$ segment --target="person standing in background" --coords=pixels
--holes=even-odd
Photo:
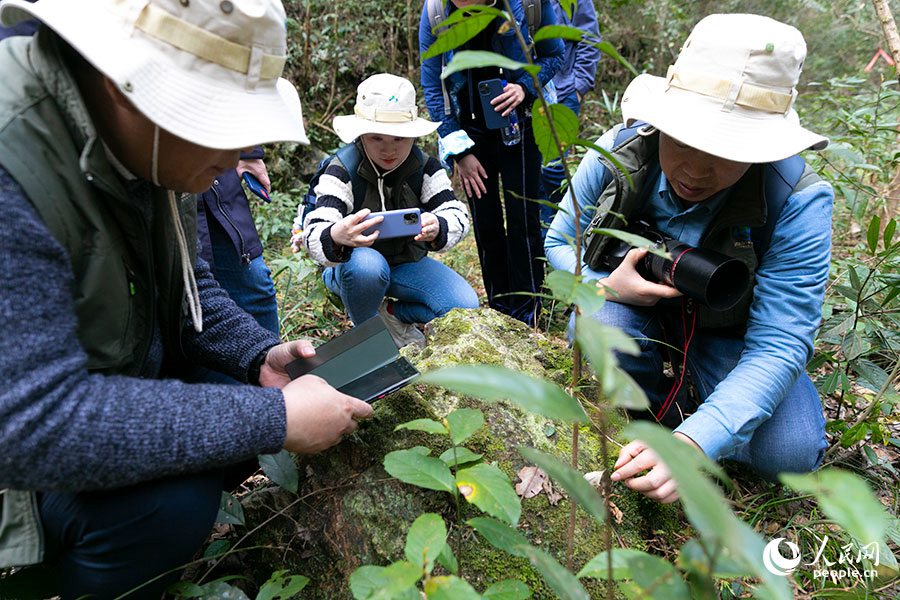
[[[550,0],[559,24],[580,29],[584,32],[584,41],[563,40],[564,54],[562,66],[552,81],[557,91],[557,102],[571,109],[579,117],[584,96],[594,88],[596,74],[601,53],[595,45],[601,41],[597,16],[593,0],[582,0],[578,2],[570,18],[558,0]],[[562,162],[558,159],[544,166],[542,173],[544,191],[548,200],[557,206],[562,199],[564,191],[561,187],[565,178]],[[544,238],[557,208],[541,204],[540,211],[542,227],[541,231]]]

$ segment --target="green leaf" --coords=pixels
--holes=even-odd
[[[746,577],[751,574],[746,568],[726,555],[719,554],[714,557],[714,573],[709,574],[709,559],[703,551],[702,547],[697,539],[691,539],[681,547],[678,559],[678,564],[683,570],[697,573],[706,578],[714,577],[718,579],[733,579]]]
[[[441,454],[439,458],[448,466],[452,468],[452,467],[480,460],[484,455],[476,453],[464,447],[454,447],[456,448],[451,448]]]
[[[440,576],[436,577],[432,577],[425,582],[424,589],[426,595],[429,600],[481,600],[481,597],[468,582],[455,576]]]
[[[851,331],[844,338],[841,343],[841,347],[847,359],[852,360],[864,353],[863,342],[862,338],[859,333],[855,331]]]
[[[846,430],[842,435],[840,439],[840,443],[843,448],[847,448],[864,439],[869,431],[869,426],[865,423],[860,423]]]
[[[612,553],[612,578],[615,580],[622,580],[631,578],[631,572],[627,560],[630,557],[643,554],[643,552],[633,549],[624,548],[622,549],[614,549]],[[582,578],[587,577],[606,580],[608,573],[608,553],[604,551],[594,557],[578,572],[577,577]]]
[[[439,422],[431,419],[418,419],[395,426],[395,431],[403,429],[414,430],[434,434],[447,435],[448,431],[446,426]]]
[[[286,569],[274,572],[271,577],[262,587],[256,597],[256,600],[285,600],[293,597],[308,585],[309,578],[299,575],[290,575]]]
[[[869,249],[871,254],[876,255],[877,251],[881,221],[880,216],[875,215],[870,222],[867,232],[867,240]]]
[[[636,410],[647,408],[649,404],[646,394],[627,373],[618,368],[618,361],[614,354],[615,350],[632,355],[640,355],[640,349],[637,343],[620,329],[604,325],[590,316],[581,316],[576,319],[576,342],[584,352],[594,369],[604,395],[616,406]]]
[[[861,545],[883,541],[889,521],[882,505],[875,498],[865,481],[852,473],[832,468],[826,468],[814,473],[806,474],[783,474],[779,476],[783,483],[798,491],[813,494],[816,498],[821,509]]]
[[[728,481],[720,466],[714,463],[702,453],[673,437],[671,432],[659,426],[645,422],[633,422],[623,432],[630,439],[639,439],[648,445],[660,456],[664,457],[665,463],[677,485],[686,516],[708,544],[720,554],[737,562],[762,581],[756,593],[759,598],[786,600],[791,599],[791,591],[786,579],[773,574],[763,567],[761,558],[765,545],[763,539],[729,510],[727,502],[720,491],[701,471],[709,471],[724,481]]]
[[[449,544],[446,544],[437,557],[437,562],[451,573],[454,574],[458,574],[459,567],[458,562]]]
[[[578,42],[584,38],[585,32],[577,27],[561,25],[548,25],[540,28],[534,35],[533,40],[535,43],[550,39],[561,39]]]
[[[488,514],[516,526],[521,515],[521,503],[508,477],[496,465],[479,464],[462,470],[457,473],[456,484],[460,492],[469,503],[473,504]]]
[[[484,517],[479,517],[468,520],[467,524],[471,526],[493,546],[514,556],[525,557],[525,555],[519,548],[529,545],[528,540],[520,533],[515,529],[506,524],[495,519]]]
[[[559,147],[554,139],[542,101],[539,99],[534,102],[532,109],[532,119],[533,135],[543,157],[544,165],[560,157]],[[550,116],[563,152],[577,139],[579,124],[577,115],[569,108],[561,104],[549,104]]]
[[[503,55],[492,52],[482,51],[470,51],[466,50],[455,53],[452,59],[442,73],[441,78],[445,78],[454,73],[485,67],[497,67],[509,71],[522,69],[531,74],[536,74],[540,71],[540,67],[536,65],[530,65],[513,60]]]
[[[429,574],[433,568],[434,562],[446,546],[447,530],[442,517],[433,513],[424,513],[417,518],[410,527],[407,537],[405,548],[405,557]]]
[[[550,477],[564,488],[574,500],[600,523],[605,523],[605,506],[602,497],[592,485],[586,481],[581,473],[560,461],[554,457],[529,447],[519,447],[518,450],[528,461],[544,470]]]
[[[649,594],[649,598],[658,598],[662,600],[690,600],[689,590],[676,568],[665,559],[632,549],[613,549],[613,579],[630,579],[640,588]],[[607,576],[607,552],[602,552],[592,559],[577,576],[582,577],[587,576],[605,580]]]
[[[586,282],[572,273],[564,270],[553,270],[545,279],[545,284],[551,291],[553,296],[565,304],[573,304],[581,308],[582,314],[593,315],[601,309],[605,301],[605,297],[601,288],[598,287],[594,281]]]
[[[285,450],[282,450],[276,454],[270,454],[260,455],[258,458],[259,463],[268,478],[282,488],[293,493],[297,493],[299,482],[299,474],[298,469],[292,455]]]
[[[526,410],[549,418],[584,423],[588,421],[587,415],[579,402],[554,383],[502,367],[487,365],[460,365],[428,372],[421,377],[420,382],[441,386],[458,393],[482,399],[489,402],[503,399],[516,403]]]
[[[384,459],[384,468],[389,474],[403,482],[425,488],[440,491],[452,492],[454,484],[453,476],[446,464],[437,458],[422,455],[418,450],[401,450],[388,453]]]
[[[167,588],[166,593],[179,598],[195,598],[201,596],[204,592],[203,587],[195,583],[187,581],[178,581]]]
[[[484,416],[481,410],[464,408],[452,411],[446,418],[450,430],[451,442],[456,445],[463,443],[468,438],[476,431],[484,425]]]
[[[848,268],[848,274],[851,284],[852,289],[858,291],[861,289],[862,285],[859,275],[854,267]]]
[[[216,519],[216,523],[221,523],[237,525],[245,525],[245,519],[242,507],[239,500],[227,492],[223,491],[220,500],[219,512]]]
[[[890,219],[885,227],[883,235],[883,241],[885,249],[889,249],[892,245],[893,241],[893,237],[897,226],[897,222],[894,218]]]
[[[579,0],[557,0],[565,12],[570,21],[573,19],[573,14]]]
[[[203,558],[208,559],[215,559],[226,553],[231,548],[231,541],[219,539],[212,542],[209,545],[205,550],[203,554]]]
[[[364,566],[357,569],[352,573],[349,580],[351,591],[355,600],[392,600],[414,586],[421,579],[422,573],[418,566],[407,561],[398,561],[386,567],[374,566]]]
[[[476,35],[491,23],[496,17],[507,19],[507,13],[492,7],[480,6],[473,6],[466,9],[453,12],[440,24],[441,31],[432,45],[422,57],[423,60],[436,56],[457,48]]]
[[[547,553],[542,550],[532,546],[522,546],[521,550],[529,559],[535,570],[539,572],[546,583],[556,594],[561,600],[589,600],[589,595],[577,578]]]
[[[494,584],[487,588],[482,595],[483,600],[526,600],[532,596],[530,588],[523,582],[511,579],[507,579]]]

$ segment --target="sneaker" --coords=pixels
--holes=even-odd
[[[408,345],[413,344],[421,348],[425,347],[426,339],[424,333],[418,329],[415,324],[404,323],[388,312],[388,300],[385,299],[377,311],[384,322],[393,340],[399,349]]]

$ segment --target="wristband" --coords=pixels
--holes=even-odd
[[[260,384],[259,380],[261,368],[265,362],[268,353],[271,347],[268,347],[259,352],[253,359],[248,366],[247,377],[247,382],[253,385],[259,386]]]

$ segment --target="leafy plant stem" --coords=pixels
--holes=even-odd
[[[846,429],[850,429],[867,420],[881,405],[880,400],[900,373],[900,360],[894,362],[893,370],[887,378],[875,396],[869,404],[857,418]],[[834,445],[826,452],[824,460],[828,460],[834,457],[840,448],[840,445]]]
[[[461,518],[460,493],[458,487],[454,485],[454,498],[456,514],[456,555],[458,567],[457,576],[463,577],[462,554],[462,522]],[[459,468],[456,443],[453,445],[454,469],[454,480],[456,476],[456,472]]]
[[[602,479],[604,505],[605,509],[604,546],[607,558],[607,598],[611,599],[615,597],[615,591],[613,573],[612,540],[613,522],[613,512],[610,505],[610,500],[612,492],[612,483],[609,476],[604,475]],[[601,448],[601,464],[607,469],[609,455],[607,437],[605,434],[600,436]],[[606,416],[602,412],[600,418],[601,431],[605,432],[607,428]]]

